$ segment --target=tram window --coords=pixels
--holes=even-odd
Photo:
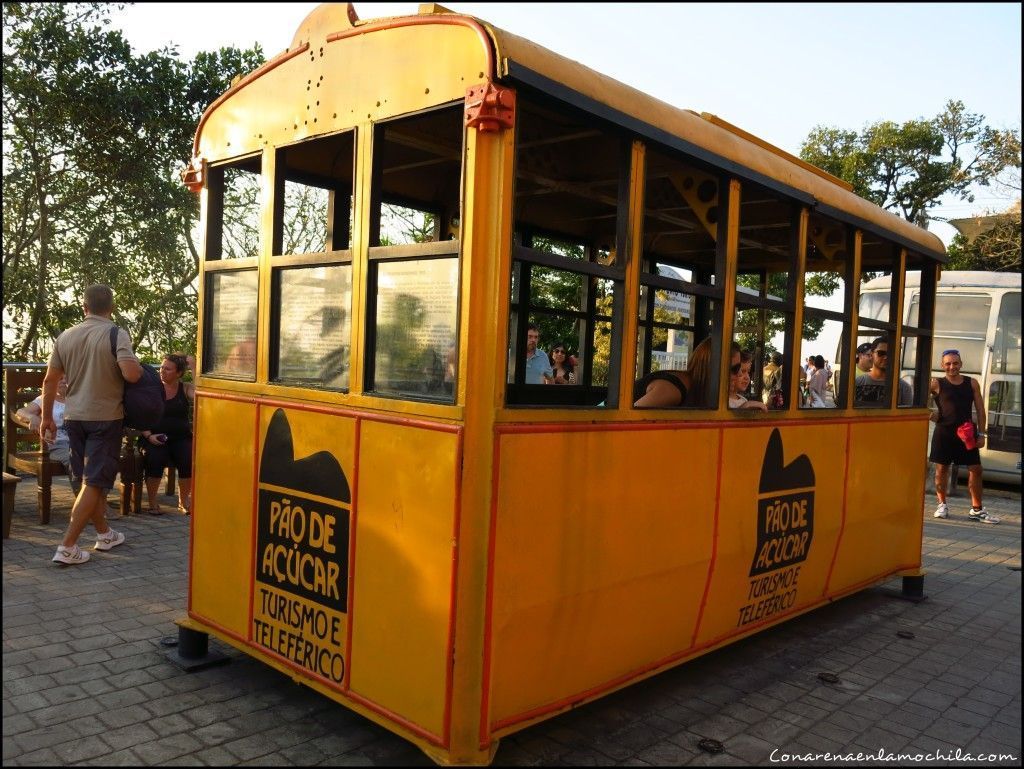
[[[511,405],[615,406],[620,343],[616,335],[615,319],[621,307],[624,267],[616,252],[628,205],[628,144],[588,118],[566,109],[554,109],[521,97],[518,105],[512,275],[506,400]],[[536,325],[540,340],[536,347],[546,355],[555,346],[565,346],[576,359],[575,386],[546,386],[536,364],[527,369],[529,325]]]
[[[794,237],[799,209],[794,202],[756,184],[746,182],[741,189],[736,295],[733,338],[740,348],[753,355],[751,383],[746,397],[760,399],[775,410],[792,408],[787,396],[789,383],[800,367],[797,356],[799,338],[794,332],[796,243]],[[773,357],[776,353],[781,359],[781,375],[776,373]]]
[[[702,166],[692,159],[668,154],[655,148],[649,148],[646,154],[642,243],[643,248],[638,309],[638,332],[635,377],[637,381],[656,371],[688,370],[694,349],[711,334],[723,290],[715,282],[721,180],[715,171]],[[717,400],[711,392],[690,391],[683,406],[698,408],[716,408]],[[716,370],[718,365],[710,363],[707,369]]]
[[[276,332],[271,377],[274,382],[312,387],[347,390],[349,385],[349,364],[351,287],[351,264],[335,264],[276,269],[274,273],[273,301]]]
[[[208,192],[209,207],[205,255],[207,260],[255,258],[259,255],[260,242],[261,160],[257,157],[224,165],[214,166],[209,169]]]
[[[461,107],[448,108],[385,123],[376,126],[373,155],[373,202],[371,206],[371,246],[396,246],[457,239],[462,163],[463,129]]]
[[[448,107],[376,125],[374,132],[373,167],[370,213],[367,355],[364,389],[377,395],[454,403],[458,354],[457,339],[460,276],[458,217],[462,178],[463,121],[461,107]]]
[[[375,393],[436,400],[453,400],[458,292],[458,259],[441,259],[380,262],[374,265],[376,293],[374,328],[373,382]]]
[[[804,277],[804,315],[801,344],[802,355],[812,354],[817,363],[824,363],[824,370],[813,372],[807,381],[801,406],[805,408],[834,408],[843,402],[841,388],[837,388],[837,376],[831,365],[832,350],[845,349],[851,334],[847,316],[845,281],[852,273],[849,260],[850,234],[846,226],[828,217],[818,214],[811,214],[808,224],[806,251],[806,267]]]
[[[273,254],[309,254],[348,249],[350,244],[354,158],[354,133],[347,132],[301,143],[278,150],[277,158],[277,186],[279,193],[275,214],[281,218],[276,231]]]
[[[251,381],[255,379],[256,367],[257,299],[258,277],[256,270],[233,270],[208,273],[206,339],[203,358],[203,371],[208,374]]]

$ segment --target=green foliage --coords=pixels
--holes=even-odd
[[[867,125],[861,133],[819,125],[810,132],[801,149],[801,158],[852,184],[856,193],[922,227],[929,219],[929,212],[945,194],[973,203],[972,187],[988,185],[1007,169],[1021,168],[1021,144],[1019,130],[1001,130],[985,125],[983,115],[968,112],[962,102],[950,100],[939,115],[931,119],[919,119],[900,124],[888,120]]]
[[[113,286],[116,296],[115,320],[129,331],[140,354],[153,358],[173,349],[194,350],[196,327],[196,285],[199,255],[192,236],[198,217],[198,199],[180,184],[176,172],[191,155],[192,136],[204,108],[227,88],[233,75],[253,69],[263,61],[261,50],[202,53],[191,63],[180,62],[172,49],[135,56],[121,33],[104,28],[116,6],[97,3],[12,3],[3,5],[3,187],[4,358],[10,360],[43,359],[58,333],[81,319],[80,295],[88,283],[102,282]]]
[[[766,356],[777,350],[771,342],[772,337],[785,330],[785,316],[779,313],[766,313],[764,338],[759,340],[757,332],[758,309],[744,309],[737,312],[734,337],[744,350],[752,351],[763,344]],[[842,277],[836,272],[814,272],[805,274],[804,287],[804,296],[830,297],[842,286]],[[768,273],[768,295],[776,298],[786,297],[788,290],[788,274],[780,273]],[[824,327],[824,320],[805,316],[802,331],[802,339],[812,341],[818,338]],[[739,274],[737,278],[737,285],[759,292],[760,277],[755,274]]]
[[[1021,212],[1019,206],[1015,210],[999,216],[994,226],[970,241],[960,234],[954,237],[948,249],[949,261],[945,269],[954,270],[1012,271],[1021,271]]]

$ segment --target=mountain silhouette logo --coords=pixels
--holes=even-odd
[[[351,495],[347,478],[338,461],[331,452],[321,451],[299,460],[295,460],[291,428],[284,410],[277,408],[269,424],[260,463],[260,483],[284,487],[331,499],[344,504],[350,504]]]
[[[302,458],[295,458],[292,430],[285,411],[277,408],[269,423],[260,462],[258,500],[257,556],[255,560],[255,575],[257,582],[342,613],[347,612],[348,569],[351,492],[347,478],[337,458],[329,451],[319,451]]]
[[[805,561],[809,552],[813,536],[815,474],[809,457],[803,453],[786,465],[781,432],[777,428],[772,431],[766,446],[761,472],[757,505],[757,543],[750,571],[750,577]]]

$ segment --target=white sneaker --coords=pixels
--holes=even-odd
[[[939,503],[933,515],[934,518],[939,518],[941,519],[948,518],[948,508],[947,504],[943,502],[944,503]]]
[[[975,510],[972,508],[968,514],[969,520],[990,524],[998,524],[1000,519],[989,514],[983,506],[980,510]]]
[[[89,553],[82,550],[77,544],[71,547],[58,546],[56,553],[51,560],[54,562],[72,565],[84,563],[88,561],[90,557]]]
[[[123,533],[110,529],[108,532],[98,535],[94,549],[101,551],[107,551],[123,543],[126,538]]]

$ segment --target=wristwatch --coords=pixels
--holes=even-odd
[[[987,437],[987,433],[978,431],[980,432],[978,432],[976,433],[977,437],[983,437],[981,438]]]

